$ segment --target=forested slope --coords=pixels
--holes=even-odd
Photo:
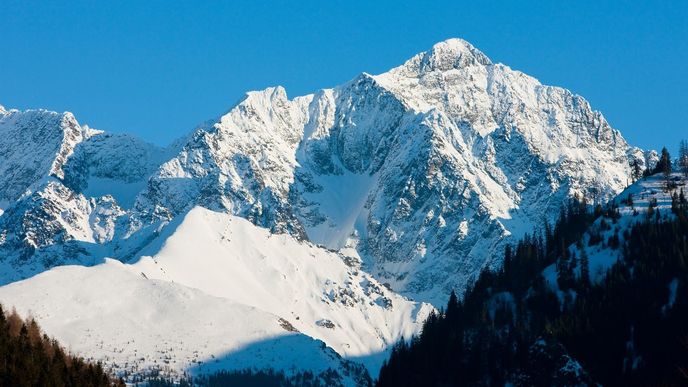
[[[526,237],[513,247],[505,249],[504,268],[495,272],[486,270],[460,301],[452,294],[445,311],[429,317],[421,334],[409,343],[399,343],[380,374],[378,386],[445,385],[586,385],[600,383],[604,385],[679,385],[688,383],[688,215],[688,204],[683,190],[685,183],[679,175],[651,176],[638,182],[605,208],[598,206],[593,209],[584,202],[573,201],[564,208],[557,223]]]
[[[7,313],[0,308],[0,386],[85,386],[123,386],[123,383],[110,377],[99,364],[90,363],[65,351],[57,341],[42,333],[36,322],[32,319],[24,320],[14,311]]]

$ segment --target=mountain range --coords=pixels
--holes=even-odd
[[[576,195],[598,203],[609,201],[658,160],[656,152],[632,147],[585,99],[562,88],[543,85],[530,76],[496,63],[463,39],[448,39],[379,76],[363,73],[343,85],[290,99],[282,86],[249,93],[226,113],[207,121],[168,146],[160,147],[126,134],[109,134],[80,124],[71,113],[0,108],[0,280],[0,301],[34,315],[44,329],[77,351],[128,374],[158,369],[173,374],[210,372],[214,370],[273,367],[294,372],[308,369],[325,376],[328,369],[337,370],[336,382],[345,385],[365,384],[369,375],[376,375],[392,343],[417,333],[433,307],[441,307],[452,290],[462,293],[485,269],[501,266],[504,247],[539,225],[555,220],[563,203]]]

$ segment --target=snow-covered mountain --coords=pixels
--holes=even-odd
[[[269,338],[292,329],[325,343],[340,356],[360,359],[374,372],[387,345],[416,331],[428,308],[399,295],[441,306],[451,289],[462,290],[484,267],[499,265],[503,246],[544,220],[556,217],[561,203],[575,194],[599,201],[609,199],[625,188],[637,168],[656,162],[656,154],[632,147],[581,97],[561,88],[542,85],[535,79],[491,60],[464,40],[450,38],[380,76],[363,73],[344,85],[291,99],[281,86],[250,93],[225,114],[202,124],[190,134],[164,149],[127,135],[112,135],[81,126],[70,113],[0,109],[0,279],[3,285],[30,277],[58,265],[77,264],[95,268],[60,267],[0,290],[0,300],[34,312],[44,327],[88,355],[147,367],[147,362],[134,362],[133,347],[97,347],[97,340],[121,335],[124,330],[100,322],[110,316],[148,311],[127,341],[146,342],[147,359],[160,359],[158,328],[140,328],[157,322],[166,307],[153,301],[167,293],[178,306],[198,315],[194,300],[216,306],[229,302],[238,314],[246,308],[255,311],[259,335],[228,315],[211,315],[207,318],[238,329],[238,340],[201,348],[217,331],[190,333],[173,324],[161,334],[191,338],[175,355],[177,371],[189,366],[189,350],[200,350],[199,359],[235,352],[246,344],[240,336]],[[110,313],[108,297],[89,297],[79,304],[87,276],[109,293],[129,295]],[[97,281],[98,276],[125,276],[136,292],[125,293],[120,282]],[[102,311],[83,323],[73,319],[91,309]],[[55,309],[68,298],[79,305]],[[280,332],[274,325],[275,318],[286,321]],[[41,289],[61,288],[53,294]],[[84,332],[77,338],[68,332]]]
[[[370,372],[375,375],[390,345],[417,332],[432,306],[407,300],[391,291],[362,270],[359,258],[328,250],[284,234],[275,236],[242,218],[197,207],[179,214],[170,222],[152,225],[131,235],[128,230],[144,215],[132,208],[137,191],[145,187],[147,179],[176,145],[163,150],[129,136],[107,134],[79,126],[72,117],[72,129],[81,135],[70,145],[69,156],[56,174],[56,168],[39,169],[22,183],[27,188],[0,217],[2,254],[2,281],[8,283],[54,268],[40,275],[2,287],[2,302],[34,315],[46,328],[73,349],[128,374],[160,369],[176,376],[188,370],[195,374],[219,369],[268,368],[284,369],[289,374],[310,370],[329,382],[338,381],[344,385],[364,385]],[[5,112],[6,118],[22,120],[31,114],[58,124],[42,126],[46,132],[54,134],[50,148],[30,155],[49,166],[51,152],[62,149],[68,135],[61,136],[59,114],[42,111],[13,112]],[[130,266],[106,259],[122,251],[129,255]],[[218,329],[198,329],[200,322],[217,325]],[[186,338],[177,344],[169,340],[174,337]],[[8,162],[13,162],[17,154],[9,153]],[[234,340],[221,339],[229,334]]]
[[[135,204],[139,225],[169,220],[195,204],[230,212],[279,233],[284,231],[330,248],[355,250],[371,273],[396,290],[417,299],[442,302],[452,288],[462,289],[483,267],[500,263],[494,260],[510,235],[518,235],[557,213],[560,203],[575,193],[603,201],[623,189],[631,179],[633,162],[644,168],[648,157],[640,150],[631,146],[582,98],[560,88],[541,85],[537,80],[500,64],[492,64],[488,58],[465,41],[453,39],[438,44],[385,74],[374,76],[364,73],[345,85],[289,100],[284,89],[279,87],[251,93],[226,114],[198,129],[179,154],[163,164],[151,178]]]
[[[108,254],[103,246],[114,238],[120,222],[126,222],[127,208],[131,207],[138,192],[144,187],[149,176],[172,152],[173,146],[163,149],[128,135],[112,135],[80,125],[71,113],[58,113],[42,110],[16,111],[3,109],[0,113],[0,209],[0,256],[3,268],[0,273],[3,284],[32,275],[54,266],[69,263],[91,264],[99,262]]]

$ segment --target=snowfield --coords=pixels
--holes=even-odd
[[[62,266],[41,274],[29,280],[21,281],[2,288],[0,298],[5,305],[20,305],[19,313],[36,318],[45,329],[72,351],[103,363],[122,375],[126,372],[139,373],[158,369],[168,376],[177,377],[189,369],[192,374],[217,369],[271,368],[287,370],[311,370],[317,374],[329,368],[338,369],[342,367],[340,356],[316,340],[297,332],[291,332],[281,326],[279,317],[256,308],[205,294],[201,291],[168,281],[146,279],[131,268],[115,260],[107,260],[106,263],[92,267],[74,266]]]
[[[129,265],[110,259],[93,267],[63,266],[0,288],[0,302],[18,307],[21,314],[34,316],[44,329],[73,350],[123,371],[133,372],[160,368],[176,376],[189,369],[197,373],[219,369],[274,368],[292,372],[311,370],[317,374],[331,367],[345,376],[351,366],[342,358],[357,359],[375,376],[390,345],[417,332],[433,306],[410,301],[390,291],[361,270],[358,261],[295,239],[287,234],[275,235],[241,218],[196,207],[168,229],[161,246],[149,246],[154,252]],[[360,373],[350,375],[349,385]]]

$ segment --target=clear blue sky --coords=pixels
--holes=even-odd
[[[406,4],[396,1],[324,1],[302,2],[250,1],[214,2],[134,1],[44,2],[0,0],[0,103],[9,108],[44,108],[75,113],[80,122],[109,131],[135,133],[154,143],[165,144],[191,130],[198,123],[228,110],[246,91],[279,84],[285,86],[290,97],[343,83],[361,72],[381,73],[446,37],[466,38],[494,60],[535,76],[544,83],[563,86],[587,98],[632,144],[647,148],[671,147],[688,133],[688,2],[610,1],[541,2],[537,1],[420,1]]]

